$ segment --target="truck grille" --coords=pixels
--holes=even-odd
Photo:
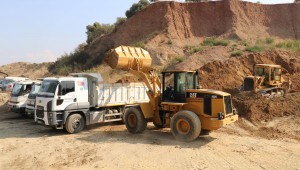
[[[37,106],[36,115],[38,118],[44,118],[44,108],[41,106]]]

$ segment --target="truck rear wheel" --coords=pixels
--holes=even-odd
[[[147,122],[144,117],[143,113],[138,109],[134,107],[132,107],[127,109],[126,110],[124,116],[124,120],[127,130],[131,133],[136,134],[134,133],[139,133],[143,132],[146,128],[147,124]]]
[[[83,117],[81,116],[83,115],[77,114],[73,114],[71,115],[67,118],[67,120],[65,126],[66,131],[71,134],[80,132],[81,131],[82,131],[85,125],[85,121]]]
[[[185,110],[177,112],[173,117],[172,117],[170,125],[171,126],[171,130],[173,135],[176,139],[181,141],[188,142],[192,141],[198,137],[200,133],[201,129],[201,123],[199,117],[194,113],[190,111]]]

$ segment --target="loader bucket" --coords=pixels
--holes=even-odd
[[[130,69],[139,70],[151,70],[152,59],[148,51],[145,50],[141,48],[124,46],[120,46],[114,49],[113,49],[106,53],[105,60],[108,65],[112,68],[114,69],[116,68],[121,69],[127,71]]]

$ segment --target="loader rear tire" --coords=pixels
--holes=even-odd
[[[201,130],[201,123],[199,117],[194,113],[190,111],[185,110],[177,112],[173,117],[172,117],[170,125],[171,126],[171,130],[173,135],[177,140],[186,142],[190,142],[198,138]]]
[[[83,130],[85,125],[85,121],[83,117],[81,116],[83,115],[77,114],[73,114],[71,115],[67,118],[67,120],[65,126],[66,131],[71,134],[76,133],[77,133]]]
[[[124,116],[124,120],[126,127],[129,132],[134,134],[139,133],[141,133],[146,129],[147,123],[146,119],[145,119],[143,114],[141,110],[137,108],[133,107],[126,109]]]

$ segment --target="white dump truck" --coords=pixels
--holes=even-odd
[[[25,114],[26,102],[28,98],[30,92],[35,81],[30,80],[26,80],[24,81],[16,82],[11,93],[11,97],[8,103],[8,108],[13,111],[19,113]]]
[[[104,82],[100,74],[96,73],[75,73],[70,75],[70,77],[50,78],[45,78],[42,83],[41,87],[36,98],[35,111],[35,120],[37,123],[61,129],[65,128],[68,133],[78,133],[87,125],[105,122],[122,121],[124,111],[130,107],[135,107],[136,104],[144,103],[148,103],[149,99],[147,93],[147,87],[142,83],[116,83],[110,84]]]
[[[35,104],[36,100],[36,96],[41,86],[42,81],[35,81],[33,84],[27,100],[26,103],[26,107],[25,111],[27,115],[27,116],[32,117],[34,117]]]

